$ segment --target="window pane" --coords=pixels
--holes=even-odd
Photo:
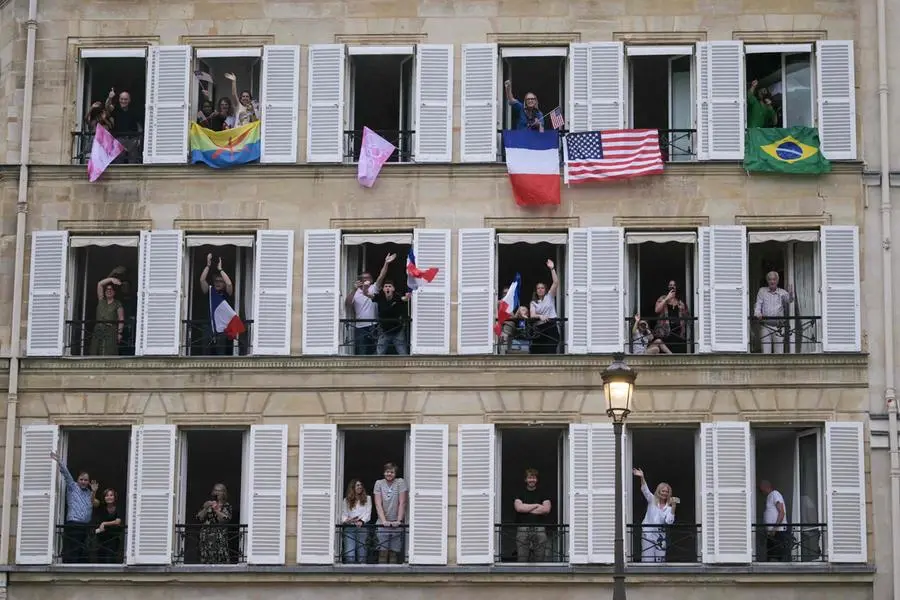
[[[786,127],[801,126],[812,126],[813,121],[812,114],[812,79],[810,54],[804,53],[802,54],[790,54],[785,56],[785,70],[783,80],[785,88],[785,108],[784,121]]]

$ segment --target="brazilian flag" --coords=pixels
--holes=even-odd
[[[749,172],[769,172],[795,174],[818,174],[831,172],[831,165],[822,153],[817,129],[809,127],[794,127],[792,128],[748,128],[746,134],[744,168]]]

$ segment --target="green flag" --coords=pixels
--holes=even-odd
[[[822,153],[817,129],[809,127],[794,127],[792,128],[749,128],[746,132],[744,168],[749,172],[768,172],[798,174],[818,174],[831,172],[830,163]]]

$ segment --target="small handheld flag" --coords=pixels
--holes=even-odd
[[[503,323],[507,321],[518,308],[519,304],[519,289],[521,282],[520,274],[516,273],[515,279],[510,285],[508,290],[504,297],[498,302],[498,313],[496,322],[494,326],[494,333],[499,336],[501,333]]]
[[[408,254],[406,270],[407,270],[407,286],[410,291],[417,290],[421,282],[430,283],[436,276],[440,269],[433,267],[425,269],[419,269],[416,265],[416,261],[413,249],[411,247]]]
[[[210,288],[209,294],[210,308],[210,317],[213,329],[216,334],[223,333],[231,340],[236,339],[240,334],[245,332],[245,327],[242,321],[234,310],[228,303],[223,295],[219,293],[216,289]]]

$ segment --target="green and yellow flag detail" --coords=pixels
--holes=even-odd
[[[823,156],[817,130],[809,127],[794,127],[792,128],[749,128],[746,133],[744,167],[749,172],[766,172],[804,174],[818,174],[831,172],[830,162]]]

